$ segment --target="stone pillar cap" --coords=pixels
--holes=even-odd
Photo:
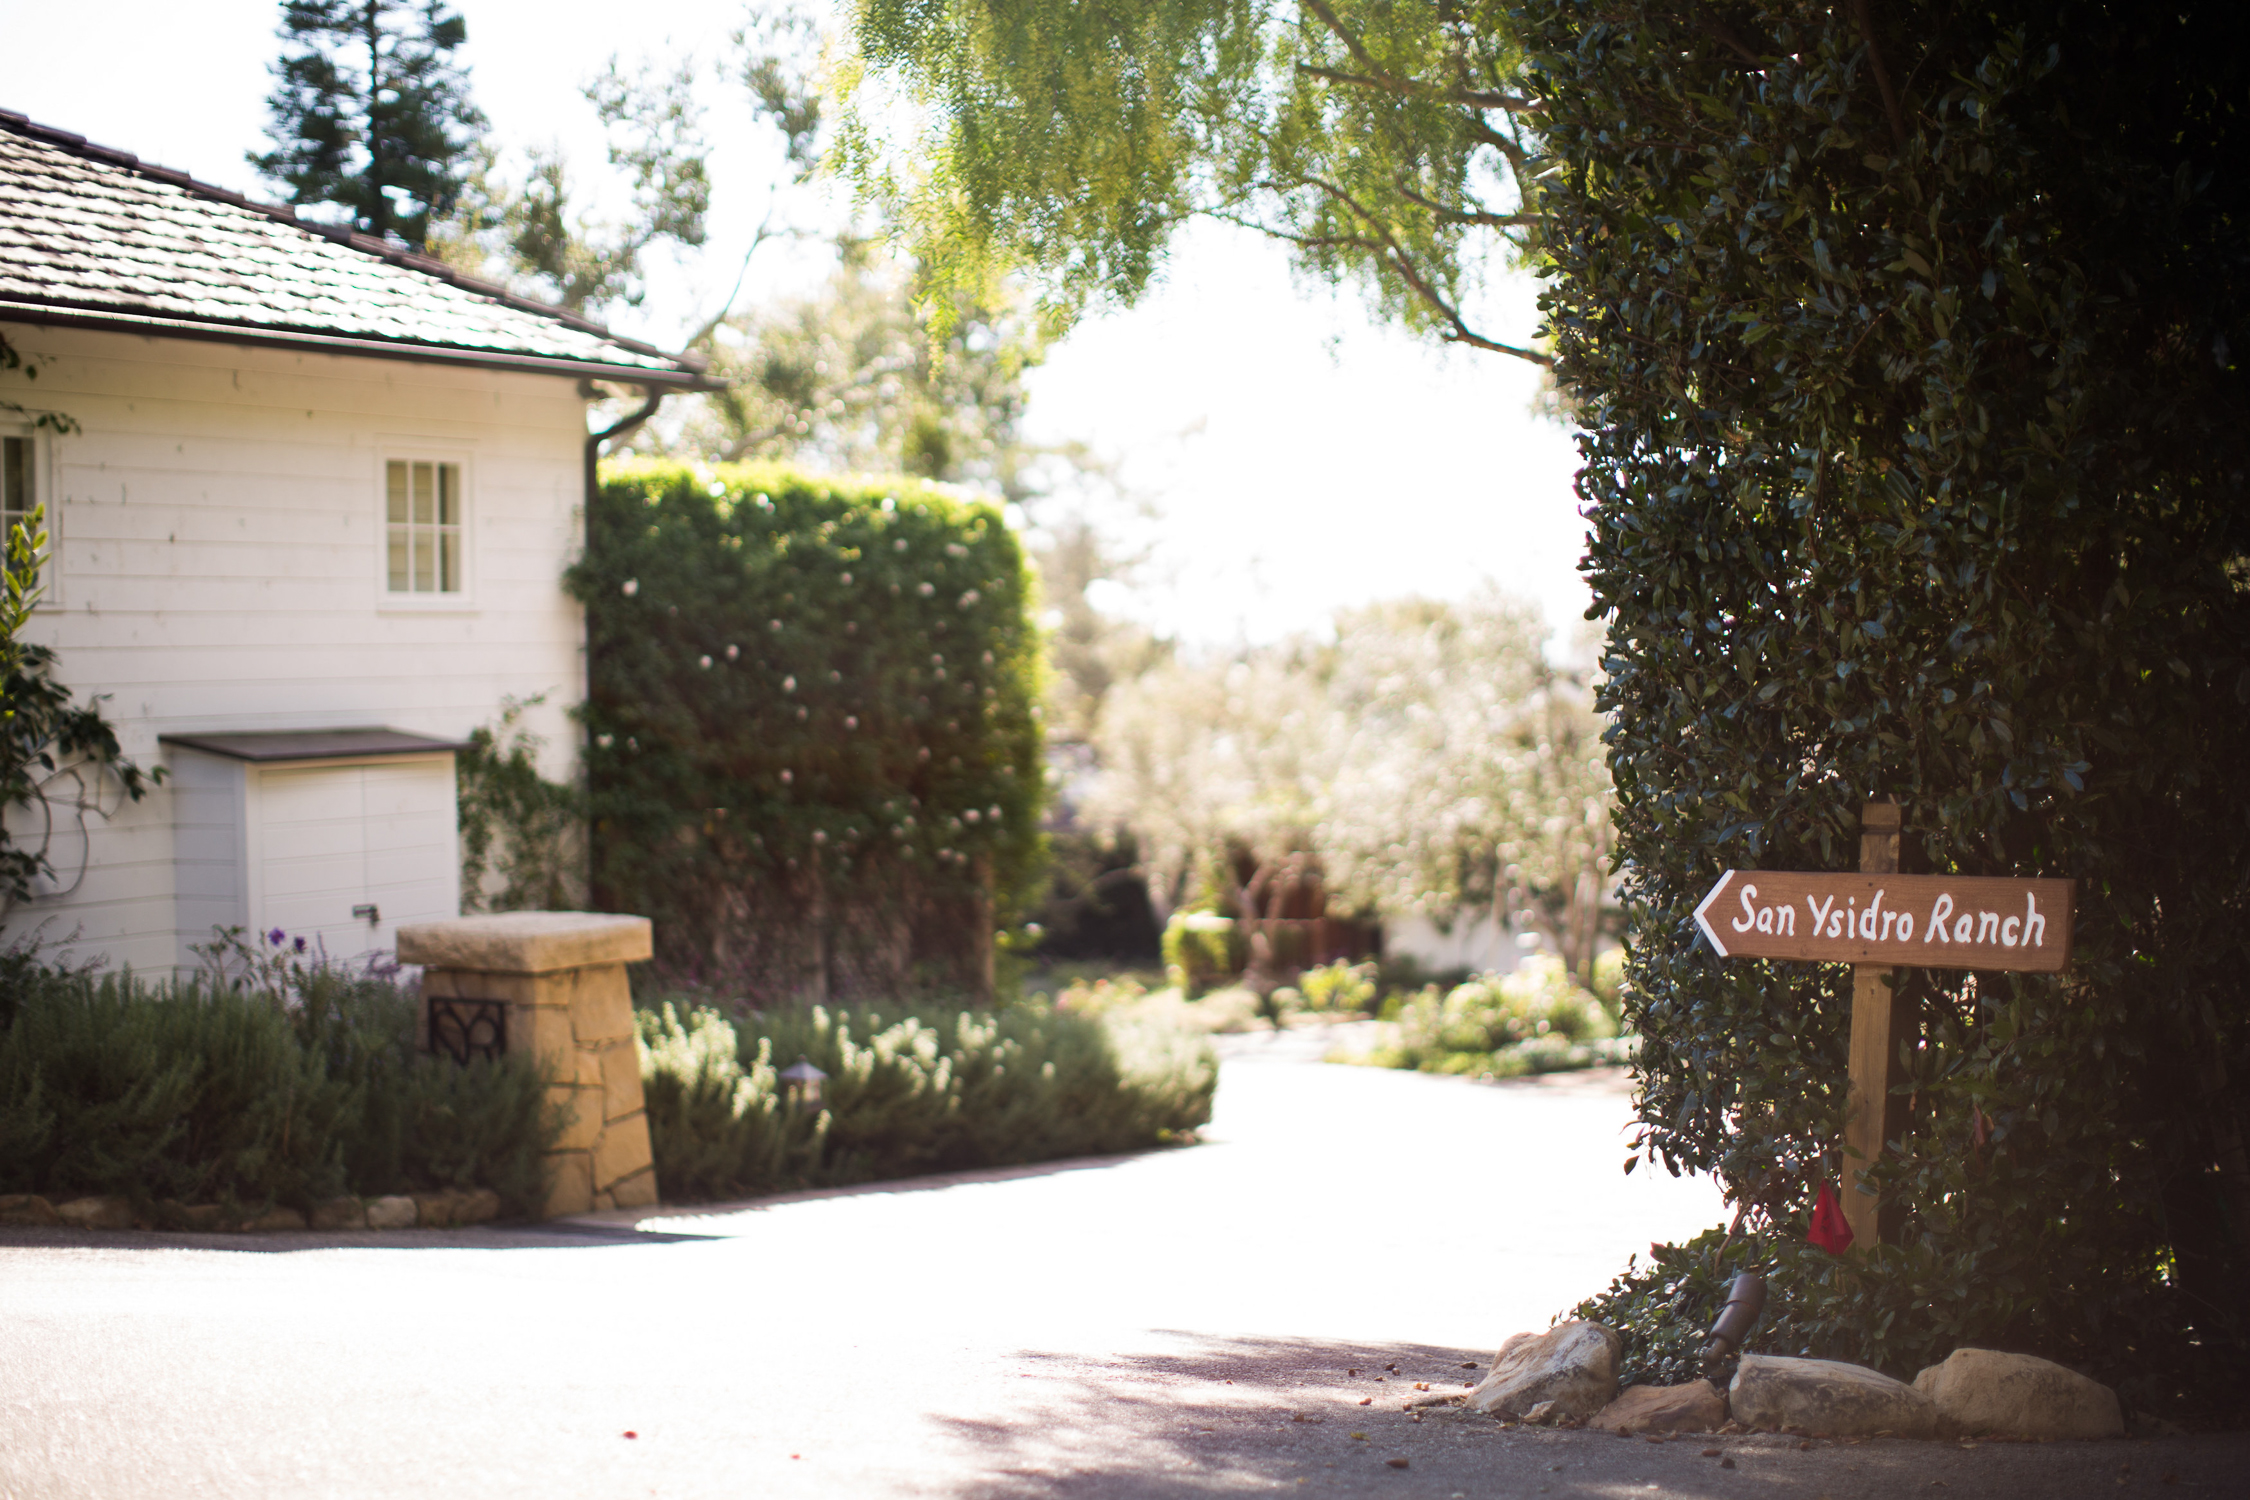
[[[526,911],[402,925],[397,929],[399,963],[435,968],[522,974],[538,974],[596,965],[642,961],[652,957],[652,924],[646,917],[582,912]]]

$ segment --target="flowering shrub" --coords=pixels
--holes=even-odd
[[[755,1003],[988,989],[993,938],[1036,869],[1043,798],[1037,634],[1027,620],[1028,582],[1018,543],[995,508],[909,481],[817,480],[781,467],[614,465],[588,520],[586,554],[565,579],[588,613],[587,765],[595,904],[655,919],[659,965],[673,980],[745,993]]]
[[[1120,1018],[1105,1020],[1035,1004],[983,1011],[930,1007],[813,1007],[730,1017],[714,1008],[669,1004],[639,1013],[644,1088],[660,1189],[671,1202],[1140,1149],[1182,1138],[1209,1120],[1217,1061],[1204,1037],[1181,1029]],[[828,1074],[824,1108],[793,1112],[780,1101],[778,1071],[802,1055]]]
[[[1389,1039],[1361,1060],[1383,1066],[1505,1077],[1622,1062],[1632,1055],[1631,1039],[1619,1039],[1598,999],[1574,983],[1560,958],[1539,953],[1506,976],[1482,975],[1442,992],[1432,985],[1399,1003]]]

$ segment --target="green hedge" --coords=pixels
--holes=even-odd
[[[145,1211],[162,1202],[215,1203],[250,1214],[277,1204],[302,1209],[339,1194],[373,1195],[459,1188],[493,1188],[510,1215],[536,1215],[544,1202],[543,1154],[560,1131],[536,1069],[517,1058],[463,1065],[414,1051],[417,996],[391,983],[314,969],[285,1003],[264,990],[198,984],[175,986],[46,970],[17,954],[0,961],[0,1193],[38,1193],[54,1200],[88,1194],[123,1194]]]
[[[758,1005],[934,992],[987,993],[994,936],[1038,874],[1044,785],[1039,718],[1040,657],[1021,549],[996,508],[908,480],[820,480],[774,466],[612,465],[587,522],[587,550],[566,581],[588,612],[589,695],[585,710],[595,903],[654,918],[660,969],[671,982],[747,995]]]
[[[1547,155],[1537,179],[1558,377],[1578,405],[1595,611],[1609,622],[1603,664],[1629,945],[1626,1022],[1642,1036],[1641,1150],[1670,1168],[1717,1172],[1772,1262],[1797,1345],[1906,1373],[1953,1341],[2030,1350],[2153,1390],[2243,1388],[2210,1360],[2250,1329],[2250,896],[2250,590],[2249,190],[2243,65],[2235,7],[2109,8],[2016,0],[1821,7],[1757,0],[1716,10],[1664,0],[1526,0],[1510,6]],[[1798,1248],[1817,1186],[1841,1177],[1851,979],[1843,965],[1722,961],[1698,940],[1692,909],[1724,868],[1852,870],[1862,803],[1884,795],[1905,805],[1910,859],[1939,874],[2066,877],[2079,883],[2076,957],[2064,976],[1926,971],[1906,976],[1900,1096],[1910,1119],[1873,1174],[1902,1217],[1893,1243],[1839,1268]]]
[[[1204,1038],[1165,1028],[1099,1020],[1041,1006],[1019,1005],[992,1011],[924,1007],[810,1008],[731,1017],[714,1008],[668,1002],[639,1012],[644,1086],[659,1184],[666,1201],[690,1201],[1142,1149],[1182,1137],[1209,1120],[1217,1063]],[[829,1074],[822,1111],[791,1113],[780,1104],[777,1072],[803,1056]]]

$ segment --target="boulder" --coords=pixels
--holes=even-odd
[[[1732,1419],[1754,1429],[1793,1430],[1830,1436],[1888,1436],[1922,1438],[1937,1436],[1939,1425],[1937,1411],[1930,1399],[1903,1383],[1871,1369],[1836,1361],[1744,1354],[1728,1392]]]
[[[2033,1356],[1961,1347],[1940,1363],[1921,1370],[1912,1387],[1932,1401],[1942,1419],[1964,1434],[2047,1440],[2109,1438],[2123,1435],[2125,1428],[2119,1401],[2111,1389],[2058,1364]]]
[[[458,1217],[464,1195],[451,1190],[436,1191],[411,1195],[417,1209],[417,1222],[421,1228],[449,1228],[460,1221]]]
[[[498,1194],[490,1189],[474,1189],[457,1194],[455,1224],[470,1225],[489,1222],[499,1216],[501,1206]]]
[[[365,1205],[357,1197],[343,1196],[315,1204],[309,1216],[310,1228],[317,1230],[357,1229],[366,1227],[367,1217]]]
[[[249,1232],[274,1232],[301,1231],[307,1228],[306,1216],[298,1210],[283,1206],[274,1206],[244,1222],[242,1228]]]
[[[226,1227],[226,1212],[220,1204],[181,1205],[177,1212],[178,1227],[191,1231],[204,1232],[216,1231]]]
[[[89,1196],[71,1200],[55,1206],[54,1211],[61,1223],[74,1228],[114,1230],[133,1228],[134,1216],[129,1200],[118,1196]]]
[[[1674,1386],[1635,1385],[1624,1390],[1588,1423],[1591,1428],[1626,1433],[1713,1432],[1729,1419],[1727,1399],[1709,1382],[1701,1379]]]
[[[1468,1407],[1482,1413],[1526,1418],[1536,1406],[1550,1407],[1543,1420],[1583,1419],[1595,1415],[1616,1397],[1621,1337],[1604,1325],[1574,1320],[1557,1325],[1543,1334],[1519,1333],[1503,1343],[1487,1375],[1468,1397]]]
[[[366,1224],[369,1229],[398,1229],[415,1227],[418,1219],[417,1203],[413,1197],[404,1195],[387,1195],[370,1200],[366,1207]]]
[[[0,1226],[53,1226],[62,1222],[52,1204],[44,1197],[34,1194],[0,1195]]]

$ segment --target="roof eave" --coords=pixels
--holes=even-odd
[[[604,380],[680,393],[724,390],[727,383],[683,366],[661,367],[359,337],[310,331],[168,317],[157,314],[59,305],[0,296],[0,321],[177,338],[250,346]]]

